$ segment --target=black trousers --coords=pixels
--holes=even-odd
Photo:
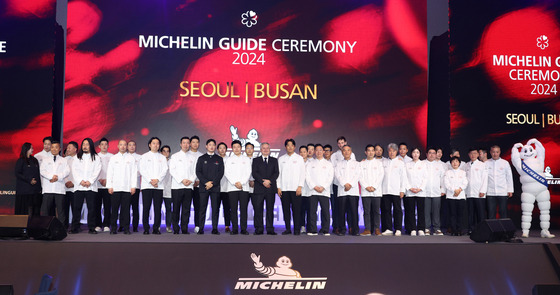
[[[265,193],[253,193],[251,200],[254,211],[254,224],[255,232],[260,233],[264,232],[263,215],[264,203],[266,200],[266,228],[267,232],[274,232],[274,212],[275,196],[275,192],[267,192]]]
[[[136,189],[135,193],[131,196],[131,200],[132,218],[132,222],[133,230],[137,230],[138,229],[139,221],[139,200],[140,192],[141,192],[140,188],[136,188]],[[130,211],[130,208],[127,210]]]
[[[424,231],[425,229],[425,197],[420,197],[406,196],[403,200],[405,211],[405,216],[404,214],[405,222],[405,228],[406,232],[410,234],[411,231],[421,230]],[[417,217],[415,216],[417,212]]]
[[[224,219],[224,224],[225,226],[229,226],[232,224],[231,221],[232,216],[230,210],[231,212],[230,200],[229,202],[228,192],[220,192],[220,200],[221,202]]]
[[[108,191],[108,189],[98,189],[98,192],[96,200],[96,206],[95,210],[96,214],[96,225],[102,227],[106,227],[110,226],[111,220],[111,196]],[[103,215],[103,220],[102,218]]]
[[[332,212],[332,225],[333,231],[339,228],[338,223],[338,205],[337,198],[338,186],[334,184],[333,184],[331,188],[331,195],[330,200]]]
[[[451,231],[454,233],[459,233],[462,231],[462,227],[463,213],[465,209],[466,200],[460,200],[448,199],[447,202],[449,207]]]
[[[66,215],[65,208],[66,194],[44,193],[43,198],[41,209],[41,216],[54,216],[52,212],[55,207],[58,220],[59,219],[63,225],[67,223],[68,216]]]
[[[309,199],[310,205],[308,223],[308,231],[311,233],[317,233],[317,212],[319,203],[321,207],[321,233],[329,233],[330,218],[329,201],[330,203],[329,197],[317,195],[312,195]]]
[[[351,234],[355,234],[359,233],[358,218],[358,204],[359,196],[338,196],[337,199],[338,204],[339,222],[339,232],[344,234],[346,231],[345,218],[348,214],[349,225]]]
[[[200,192],[198,187],[194,187],[193,192],[193,199],[192,197],[193,202],[194,216],[194,220],[195,226],[200,226]]]
[[[507,218],[507,199],[508,199],[507,195],[505,196],[487,196],[486,201],[487,199],[488,219],[497,219],[496,210],[498,208],[499,217],[502,218]]]
[[[486,209],[486,198],[467,198],[468,218],[468,230],[471,231],[475,229],[478,224],[484,220],[487,215],[485,211]]]
[[[301,211],[301,202],[302,196],[296,196],[296,191],[283,191],[282,194],[281,201],[286,230],[291,230],[291,217],[293,214],[294,226],[294,233],[300,233],[301,223],[300,217]]]
[[[111,229],[116,232],[117,228],[117,220],[119,216],[119,209],[120,211],[120,217],[119,224],[120,222],[120,227],[124,228],[125,232],[130,230],[130,209],[129,211],[131,200],[131,192],[114,192],[111,198]]]
[[[163,202],[165,207],[165,224],[167,228],[171,228],[172,224],[172,198],[163,198]]]
[[[178,232],[180,227],[183,232],[188,231],[188,225],[190,217],[191,206],[191,202],[193,198],[193,189],[173,189],[171,193],[172,193],[173,208],[173,219],[172,219],[174,231]],[[181,223],[179,228],[179,219]]]
[[[383,224],[385,230],[398,230],[402,230],[402,223],[403,215],[400,196],[396,195],[382,195],[382,215],[384,215]],[[392,207],[392,212],[390,211]]]
[[[212,222],[212,228],[217,229],[219,217],[220,199],[220,192],[211,192],[205,191],[200,193],[199,222],[200,229],[202,232],[206,221],[206,216],[209,197],[211,202],[212,218],[211,216]]]
[[[154,221],[153,228],[158,230],[161,226],[161,208],[163,200],[163,190],[153,189],[142,189],[143,211],[143,220],[142,224],[144,229],[144,231],[148,231],[150,228],[149,220],[150,210],[153,200],[154,210]]]
[[[41,193],[35,194],[16,194],[15,203],[15,215],[26,215],[39,216],[41,212],[41,206],[43,197]]]
[[[87,220],[88,230],[94,230],[96,226],[95,219],[95,204],[96,192],[90,191],[74,191],[74,204],[73,208],[72,229],[77,231],[80,227],[81,212],[85,198],[86,202],[88,211]]]
[[[380,225],[380,211],[381,197],[362,197],[362,201],[364,212],[363,214],[364,220],[365,229],[371,231],[373,234],[375,231],[375,229],[379,229]]]
[[[311,214],[310,207],[310,196],[306,197],[302,197],[301,209],[300,218],[301,222],[301,226],[305,226],[306,230],[308,231],[310,230],[309,226]]]
[[[65,212],[67,217],[66,220],[65,228],[68,229],[69,227],[70,221],[69,216],[70,218],[70,211],[72,207],[73,209],[74,197],[74,192],[67,191],[65,200],[64,209]]]
[[[232,227],[232,231],[238,231],[238,206],[239,208],[240,218],[240,222],[241,230],[247,230],[248,209],[249,197],[249,193],[245,191],[233,191],[228,193],[229,197],[230,216]],[[224,212],[225,215],[225,209]]]

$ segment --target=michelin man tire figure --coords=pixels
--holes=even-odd
[[[526,238],[529,237],[529,232],[531,224],[533,210],[535,201],[537,201],[540,214],[541,237],[546,238],[552,238],[556,237],[549,232],[550,222],[550,214],[551,202],[546,180],[543,173],[545,166],[545,149],[541,143],[536,139],[530,139],[524,147],[522,143],[516,143],[512,149],[511,159],[514,166],[520,175],[520,181],[522,185],[521,203],[522,213],[522,220],[521,224],[522,232],[522,237]]]

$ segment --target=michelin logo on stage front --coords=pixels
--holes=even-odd
[[[290,258],[286,256],[279,257],[276,263],[276,266],[265,266],[260,260],[260,255],[253,253],[250,255],[254,265],[255,271],[266,277],[250,278],[239,278],[235,286],[235,290],[324,290],[326,287],[327,277],[321,277],[303,278],[298,270],[292,269],[293,264]]]

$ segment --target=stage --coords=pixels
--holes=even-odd
[[[278,294],[374,294],[529,294],[535,284],[560,284],[557,269],[560,238],[544,239],[537,237],[537,230],[521,244],[505,243],[476,244],[467,237],[437,236],[413,237],[375,236],[365,237],[343,236],[267,236],[243,235],[232,236],[228,234],[210,235],[207,227],[205,235],[174,235],[166,232],[161,235],[143,235],[141,231],[132,235],[101,233],[94,235],[83,233],[72,235],[61,241],[9,240],[0,241],[1,260],[3,265],[0,275],[0,284],[13,284],[17,294],[34,294],[38,288],[41,276],[46,273],[54,277],[54,283],[60,294],[262,294],[269,291]],[[264,266],[275,266],[279,257],[287,255],[293,264],[289,270],[297,270],[302,278],[279,279],[256,272],[251,253],[259,255]]]

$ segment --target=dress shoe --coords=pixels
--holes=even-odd
[[[71,234],[78,234],[80,231],[77,229],[73,229],[68,232]]]
[[[340,231],[336,231],[335,235],[336,234],[338,236],[345,236],[345,233]]]
[[[291,230],[286,230],[282,232],[282,235],[287,235],[292,234]]]
[[[131,234],[130,230],[125,230],[124,233],[126,235],[131,235]]]
[[[97,231],[93,229],[91,229],[87,232],[90,234],[97,234]]]
[[[145,235],[149,235],[150,234],[149,230],[144,230],[143,234]]]
[[[189,235],[190,233],[190,232],[186,230],[181,232],[183,233],[181,234],[184,234]]]
[[[231,232],[230,230],[230,235],[237,235],[238,233],[238,231],[236,230],[232,230]]]
[[[244,235],[248,235],[250,234],[246,231],[248,230],[241,230],[241,234]]]
[[[136,226],[134,229],[133,227],[133,232],[138,232],[138,228]]]
[[[118,229],[118,232],[123,232],[124,230],[124,229],[121,225]]]
[[[174,230],[173,233],[174,235],[178,235],[181,233],[177,230]]]
[[[159,229],[154,229],[152,233],[157,235],[161,235],[161,233]]]
[[[263,235],[263,231],[256,231],[255,230],[254,235]]]
[[[364,230],[365,231],[360,234],[362,236],[371,236],[371,231],[369,230]]]
[[[301,235],[300,234],[300,231],[294,231],[294,233],[293,234],[297,236]]]
[[[211,233],[211,234],[215,235],[219,235],[220,234],[217,229],[213,229]]]
[[[117,233],[117,231],[115,230],[111,230],[110,233],[112,235],[116,235]]]
[[[203,230],[200,230],[195,234],[202,235],[204,234],[204,231]]]
[[[268,230],[267,235],[276,235],[278,234],[274,231],[269,231]]]

